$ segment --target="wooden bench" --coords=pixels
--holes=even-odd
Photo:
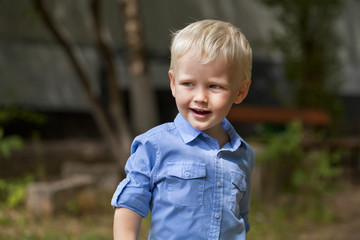
[[[239,105],[235,105],[230,111],[227,118],[230,122],[237,123],[261,123],[284,124],[294,120],[299,120],[305,124],[309,125],[320,126],[326,126],[330,124],[331,120],[330,115],[326,112],[322,110],[314,109],[298,109],[277,107],[265,106]]]

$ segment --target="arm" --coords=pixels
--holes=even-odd
[[[116,208],[114,216],[113,232],[114,236],[114,240],[136,240],[138,237],[140,231],[142,216],[134,211],[131,210],[126,208]]]

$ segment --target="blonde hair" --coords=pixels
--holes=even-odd
[[[241,67],[243,74],[242,80],[251,80],[252,56],[252,51],[250,45],[242,32],[237,28],[231,24],[226,22],[215,20],[203,20],[192,23],[183,29],[173,33],[171,47],[171,58],[170,69],[174,69],[176,65],[177,60],[191,49],[199,49],[199,60],[201,60],[203,64],[211,63],[218,55],[223,55],[227,63],[231,64],[236,67]]]

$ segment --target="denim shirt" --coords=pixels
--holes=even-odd
[[[113,196],[111,203],[113,207],[124,207],[135,211],[144,217],[151,211],[151,227],[148,239],[166,240],[203,239],[245,239],[246,232],[250,229],[248,218],[251,190],[251,174],[254,163],[254,153],[250,147],[235,131],[231,125],[225,118],[222,122],[222,126],[227,132],[231,140],[223,148],[219,149],[218,142],[201,131],[194,129],[179,113],[174,122],[162,124],[135,138],[131,150],[132,154],[128,160],[125,168],[127,176],[118,186]]]

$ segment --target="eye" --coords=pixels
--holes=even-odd
[[[214,84],[210,85],[210,88],[213,89],[221,89],[222,87],[218,85]]]
[[[183,82],[182,85],[188,87],[194,86],[194,84],[190,82]]]

